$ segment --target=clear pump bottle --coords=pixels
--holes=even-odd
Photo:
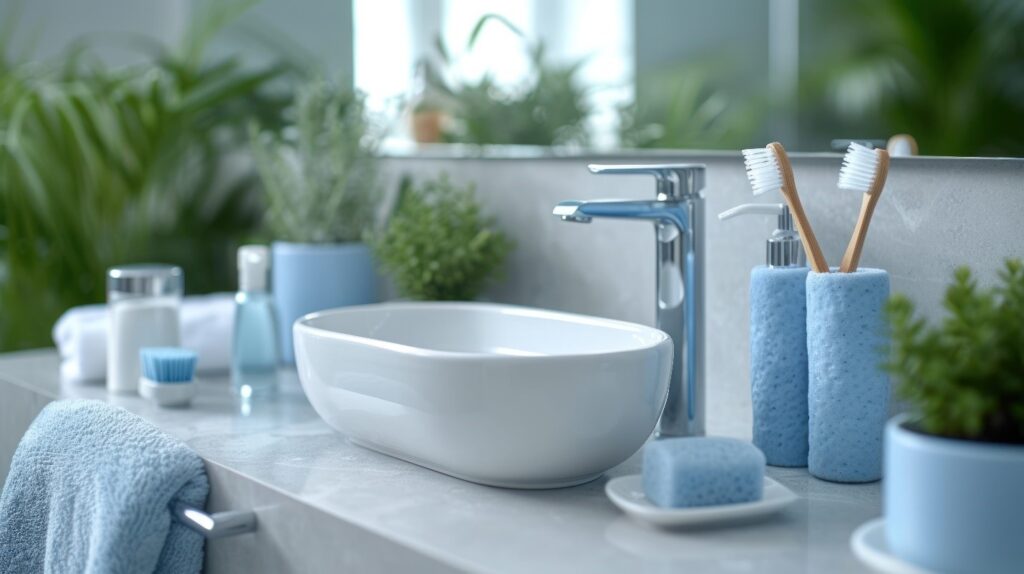
[[[260,245],[246,245],[238,249],[239,290],[235,297],[235,318],[232,363],[232,381],[235,392],[244,398],[271,393],[276,390],[277,383],[278,351],[276,318],[271,295],[266,288],[271,256],[267,247]]]

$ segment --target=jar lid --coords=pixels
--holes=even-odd
[[[159,264],[135,264],[113,267],[107,270],[107,288],[108,294],[135,296],[155,296],[182,295],[184,282],[182,270],[179,266]]]

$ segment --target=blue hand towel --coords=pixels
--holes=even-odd
[[[203,509],[209,488],[201,458],[187,446],[124,409],[98,401],[70,400],[51,403],[40,413],[18,445],[0,500],[0,572],[169,573],[196,573],[202,568],[204,537],[172,519],[171,506],[179,501]]]

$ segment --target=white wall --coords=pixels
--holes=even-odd
[[[102,55],[112,65],[135,63],[142,59],[137,49],[124,44],[123,39],[128,35],[144,35],[172,47],[178,46],[193,14],[199,10],[201,0],[0,0],[0,18],[9,18],[20,10],[17,36],[20,43],[35,44],[32,59],[45,59],[59,56],[73,42],[85,36],[91,36],[103,46]],[[332,77],[349,80],[352,75],[352,0],[262,0],[224,30],[211,47],[211,54],[241,54],[249,65],[265,64],[282,50],[304,62],[316,64]]]
[[[188,21],[188,0],[139,1],[135,0],[96,0],[80,1],[58,0],[0,0],[0,18],[7,19],[19,14],[17,37],[19,45],[34,45],[33,60],[59,56],[76,39],[89,35],[107,44],[126,34],[141,34],[168,44],[176,42],[181,36]],[[112,45],[103,52],[110,64],[121,64],[139,61],[137,50],[123,46]]]

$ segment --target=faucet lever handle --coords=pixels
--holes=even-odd
[[[642,174],[653,175],[657,182],[657,189],[660,199],[676,198],[698,194],[705,187],[705,166],[701,164],[692,164],[680,163],[678,164],[589,164],[588,169],[595,174]]]

